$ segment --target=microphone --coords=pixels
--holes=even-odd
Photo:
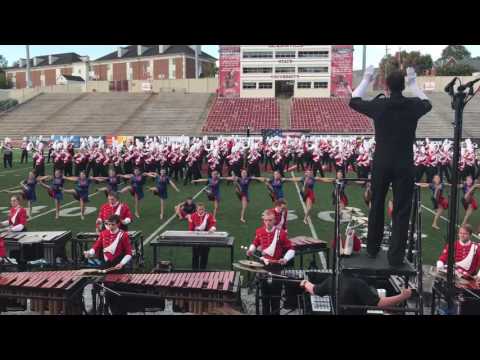
[[[447,93],[451,93],[453,89],[453,86],[458,78],[456,77],[455,77],[450,81],[449,85],[448,83],[444,89],[445,92]]]
[[[480,78],[473,80],[469,82],[464,85],[460,85],[457,90],[459,91],[463,91],[468,88],[471,88],[476,82],[480,81]]]

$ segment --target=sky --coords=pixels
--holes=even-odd
[[[58,53],[75,52],[81,55],[88,55],[93,60],[116,50],[118,46],[126,46],[124,45],[30,45],[30,57]],[[388,45],[388,50],[391,55],[400,50],[413,51],[419,51],[423,54],[430,54],[434,61],[439,58],[443,49],[447,45]],[[0,45],[0,54],[6,58],[9,66],[18,59],[26,57],[24,45]],[[367,65],[372,65],[377,66],[384,55],[386,50],[384,45],[367,45]],[[354,70],[362,69],[362,45],[354,45]],[[202,50],[218,59],[218,45],[202,45]],[[466,45],[467,49],[471,52],[472,57],[480,56],[480,45]]]

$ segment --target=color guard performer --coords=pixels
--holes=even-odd
[[[81,216],[81,220],[84,220],[85,206],[86,203],[89,202],[89,189],[92,181],[99,179],[95,177],[87,177],[85,170],[79,173],[79,177],[69,176],[64,176],[64,179],[67,180],[76,182],[74,189],[64,189],[63,191],[66,193],[72,194],[75,199],[79,201],[80,205]]]
[[[130,185],[123,188],[120,192],[120,194],[130,190],[130,194],[134,197],[135,207],[135,216],[140,219],[139,208],[139,203],[144,197],[144,190],[143,188],[146,182],[146,176],[141,172],[140,168],[136,167],[133,174],[119,175],[120,177],[125,178],[130,180]]]
[[[228,178],[219,176],[219,171],[215,170],[211,172],[211,176],[207,179],[202,179],[192,180],[192,183],[197,183],[206,182],[209,190],[206,190],[207,196],[209,200],[214,202],[214,207],[213,216],[216,217],[219,206],[220,200],[220,181]]]
[[[22,195],[23,199],[27,201],[28,207],[28,217],[32,217],[32,203],[37,201],[36,192],[36,186],[39,180],[40,181],[46,180],[47,176],[37,177],[33,171],[28,173],[28,178],[19,183],[22,188],[21,190],[16,190],[12,191],[4,190],[4,192],[12,194],[18,194]]]
[[[431,199],[433,207],[435,211],[435,214],[432,227],[437,230],[441,230],[438,226],[438,220],[442,214],[444,210],[448,209],[448,199],[443,196],[444,186],[439,175],[437,174],[433,176],[432,183],[428,184],[429,183],[417,183],[417,185],[424,188],[428,187],[431,191],[432,195]]]
[[[303,185],[301,193],[302,198],[305,203],[306,207],[304,219],[304,224],[308,224],[309,215],[312,207],[315,202],[315,197],[314,186],[316,181],[324,182],[328,182],[332,181],[328,178],[318,177],[314,177],[311,170],[305,170],[304,177],[298,178],[291,178],[301,182]]]
[[[285,265],[294,258],[295,254],[292,243],[288,239],[287,234],[284,230],[276,228],[274,224],[277,215],[271,210],[267,210],[262,213],[263,226],[256,229],[255,237],[246,254],[250,258],[257,250],[261,255],[260,259],[265,263],[267,270],[277,273],[281,270],[281,267]],[[262,304],[263,310],[263,314],[267,315],[274,314],[280,314],[280,298],[282,287],[282,283],[273,281],[270,285],[265,281],[261,282],[263,299]]]
[[[480,184],[474,182],[472,175],[468,175],[462,187],[462,189],[464,196],[462,199],[462,203],[465,210],[465,215],[462,224],[466,224],[468,220],[472,214],[478,207],[476,199],[474,196],[474,192],[476,188],[480,187]]]
[[[60,205],[63,198],[63,193],[64,179],[62,171],[58,169],[54,171],[54,177],[46,176],[45,180],[53,179],[52,180],[50,185],[45,184],[43,181],[39,181],[39,183],[42,187],[46,188],[49,196],[54,200],[56,213],[55,211],[55,219],[59,220]]]
[[[169,184],[176,190],[174,191],[180,192],[180,191],[175,184],[170,178],[170,177],[166,175],[166,170],[160,170],[160,174],[153,172],[144,173],[144,175],[155,179],[155,186],[148,189],[154,193],[154,194],[160,198],[160,220],[163,220],[164,214],[164,202],[168,197],[167,188]]]
[[[240,221],[243,223],[246,223],[245,217],[245,213],[248,205],[249,199],[249,192],[248,194],[250,182],[253,180],[257,180],[262,181],[262,178],[258,177],[248,176],[247,170],[243,169],[240,177],[235,176],[232,172],[232,177],[226,178],[226,179],[235,182],[235,190],[238,197],[242,205],[240,217]]]
[[[121,176],[116,174],[118,173],[114,169],[110,169],[108,173],[108,177],[99,177],[98,176],[97,181],[102,182],[106,182],[106,186],[98,189],[98,191],[104,191],[106,198],[110,192],[119,192],[119,188],[118,188],[121,183]]]
[[[188,219],[188,231],[203,231],[216,232],[216,220],[214,216],[206,211],[204,203],[198,203],[196,212],[191,215]],[[199,269],[203,270],[207,268],[208,258],[209,252],[209,248],[207,247],[194,246],[192,249],[192,269],[197,270]]]

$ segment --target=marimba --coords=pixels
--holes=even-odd
[[[329,261],[329,253],[328,249],[327,242],[309,237],[303,236],[299,236],[288,239],[292,242],[295,252],[295,256],[300,256],[300,267],[303,268],[303,255],[316,253],[320,252],[324,252],[326,254],[327,268]]]
[[[44,272],[22,272],[0,273],[0,299],[12,299],[24,305],[30,300],[30,309],[43,315],[47,312],[52,315],[75,315],[82,314],[83,308],[83,290],[88,280],[77,271],[46,271]]]
[[[56,231],[32,232],[26,231],[28,232],[5,232],[0,235],[4,238],[7,249],[7,251],[20,250],[20,262],[24,262],[24,246],[40,245],[41,251],[37,256],[44,258],[50,267],[56,267],[56,258],[59,257],[66,260],[65,246],[66,242],[70,240],[72,236],[71,231]]]
[[[120,295],[120,299],[134,311],[143,311],[151,307],[165,308],[165,299],[173,300],[174,311],[202,314],[213,312],[227,304],[236,306],[239,302],[240,296],[240,273],[232,271],[222,272],[202,272],[134,274],[107,274],[103,280],[103,284]]]
[[[72,258],[76,267],[78,268],[79,264],[84,259],[83,252],[89,249],[89,245],[95,242],[100,234],[93,232],[82,232],[76,234],[76,236],[72,239],[71,244],[71,248]],[[129,238],[132,245],[133,259],[134,263],[138,266],[143,266],[144,260],[144,247],[143,243],[144,239],[142,231],[128,231]]]
[[[150,243],[153,248],[154,255],[153,262],[154,267],[156,267],[158,260],[160,247],[193,247],[195,246],[208,247],[230,248],[230,268],[232,267],[234,256],[234,238],[230,236],[227,232],[217,232],[195,231],[165,231]]]

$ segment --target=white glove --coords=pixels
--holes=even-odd
[[[406,78],[407,86],[409,86],[413,85],[416,81],[417,74],[416,73],[414,68],[412,67],[408,67],[406,71],[407,75]]]
[[[370,82],[373,81],[374,77],[374,68],[371,64],[366,70],[363,76],[363,78],[359,85],[356,88],[351,94],[352,98],[358,98],[356,97],[362,98],[366,95],[368,88]]]
[[[443,271],[444,269],[444,264],[443,262],[439,260],[436,265],[437,267],[437,271]]]
[[[363,76],[363,79],[368,81],[370,83],[374,78],[375,69],[373,65],[371,65],[367,67]]]
[[[412,93],[417,97],[423,100],[428,100],[428,98],[425,94],[418,86],[416,82],[416,73],[413,67],[408,67],[407,70],[406,83]]]

